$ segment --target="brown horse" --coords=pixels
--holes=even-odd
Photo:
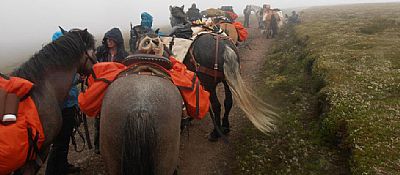
[[[94,40],[92,35],[85,30],[80,30],[76,29],[68,32],[63,31],[64,35],[57,40],[50,43],[45,46],[21,66],[12,72],[10,76],[25,78],[35,84],[30,94],[36,105],[44,132],[46,138],[38,154],[39,158],[44,161],[48,153],[49,147],[61,128],[62,124],[61,107],[72,85],[73,77],[78,73],[85,74],[89,74],[92,67],[95,62],[94,53]],[[34,174],[39,170],[40,166],[36,161],[30,159],[25,165],[15,172],[15,174]]]

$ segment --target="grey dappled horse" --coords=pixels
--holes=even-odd
[[[129,71],[121,73],[119,78],[110,85],[104,98],[101,113],[100,132],[100,149],[107,166],[110,174],[137,175],[141,175],[162,174],[171,175],[176,173],[178,163],[180,139],[180,127],[182,115],[182,104],[183,100],[177,87],[167,77],[152,75],[140,75]],[[138,52],[149,42],[140,42],[144,40],[144,36],[140,36],[136,45]],[[150,37],[158,36],[154,34]]]

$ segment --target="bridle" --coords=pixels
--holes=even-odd
[[[82,68],[83,66],[82,71],[84,71],[84,70],[87,66],[89,60],[93,65],[97,63],[97,61],[95,57],[93,56],[94,54],[91,55],[91,57],[89,53],[88,55],[88,51],[89,50],[85,51],[85,54],[86,58],[84,64],[83,63]],[[89,75],[92,71],[93,70],[89,70]],[[84,72],[81,73],[85,74],[84,73]]]

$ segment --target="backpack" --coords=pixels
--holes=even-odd
[[[234,22],[233,24],[235,27],[238,33],[239,37],[239,41],[241,42],[245,41],[248,37],[248,33],[247,28],[246,30],[240,22]]]
[[[191,30],[191,25],[178,25],[180,26],[175,26],[172,30],[171,34],[168,36],[174,36],[178,38],[190,39],[192,37],[193,33],[192,28]]]

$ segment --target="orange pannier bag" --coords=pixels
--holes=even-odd
[[[88,88],[85,92],[81,92],[78,97],[79,106],[82,111],[89,116],[93,117],[97,116],[100,112],[103,99],[106,91],[108,87],[116,78],[119,73],[128,68],[124,65],[119,63],[113,62],[105,62],[101,63],[98,63],[93,66],[93,72],[95,77],[93,77],[93,74],[89,77],[88,82]]]
[[[195,73],[188,70],[185,65],[177,61],[172,57],[170,59],[173,64],[173,68],[167,71],[170,75],[173,83],[178,87],[185,103],[189,116],[198,119],[202,119],[207,113],[209,109],[210,104],[209,99],[209,93],[203,89]],[[90,76],[89,79],[89,87],[85,92],[80,94],[78,98],[79,105],[82,111],[86,114],[90,116],[96,116],[100,112],[103,99],[106,91],[108,87],[116,78],[119,73],[127,69],[126,66],[119,63],[108,62],[106,63],[99,63],[94,65],[93,70],[96,77]]]
[[[16,122],[5,125],[0,122],[0,175],[6,175],[11,173],[24,165],[27,159],[32,160],[36,159],[36,155],[32,150],[29,154],[28,130],[30,130],[32,135],[32,140],[36,141],[36,144],[40,150],[45,138],[43,130],[35,103],[30,96],[26,97],[30,91],[33,85],[30,81],[16,77],[11,77],[7,79],[0,77],[0,88],[4,90],[8,93],[16,94],[21,100],[19,104]]]
[[[248,33],[247,29],[245,29],[243,25],[239,22],[234,22],[233,24],[235,27],[239,35],[239,41],[241,42],[245,41],[248,37]]]
[[[210,96],[209,92],[205,91],[200,82],[198,78],[194,72],[188,70],[184,64],[178,61],[172,57],[169,57],[173,65],[172,69],[168,71],[172,79],[173,83],[177,86],[180,91],[186,106],[189,117],[190,116],[197,119],[203,119],[207,113],[209,109],[210,105],[209,96]]]

